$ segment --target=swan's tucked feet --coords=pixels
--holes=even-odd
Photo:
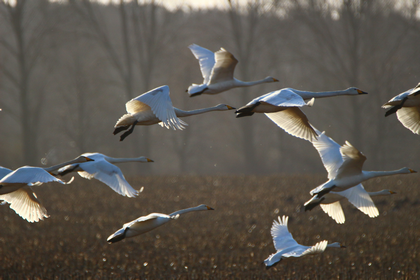
[[[235,111],[236,115],[236,119],[237,118],[248,116],[252,116],[254,114],[253,110],[258,106],[259,106],[261,102],[255,102],[257,103],[250,105],[252,106],[245,106]]]
[[[305,211],[310,211],[321,203],[325,198],[323,197],[322,196],[319,200],[317,196],[315,197],[304,204],[304,206],[303,206]]]
[[[120,127],[116,127],[114,130],[113,135],[115,135],[122,131],[126,130],[131,126],[118,126]]]
[[[121,135],[120,140],[121,141],[123,141],[126,137],[132,133],[137,123],[137,121],[135,121],[132,125],[130,129],[123,134]]]
[[[401,102],[401,104],[395,106],[390,109],[385,113],[385,117],[386,117],[392,114],[397,112],[397,110],[401,109],[403,106],[404,102],[405,101]]]
[[[207,89],[208,88],[202,90],[202,91],[195,93],[189,95],[189,97],[192,97],[200,95]],[[187,91],[188,93],[188,90]]]
[[[317,192],[317,197],[320,198],[324,196],[326,194],[333,190],[336,186],[334,186],[330,188],[327,188],[323,190],[318,193]]]

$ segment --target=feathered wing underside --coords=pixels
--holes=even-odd
[[[306,116],[299,108],[295,107],[291,107],[282,111],[271,113],[264,113],[268,117],[281,128],[290,134],[296,137],[311,141],[317,137],[316,133],[310,124]]]
[[[172,102],[170,98],[169,87],[167,86],[162,86],[157,88],[143,94],[130,101],[126,104],[127,110],[131,109],[137,106],[145,106],[139,103],[143,103],[148,105],[157,118],[162,122],[162,126],[164,126],[167,128],[180,129],[180,130],[184,129],[187,124],[177,117],[174,110]]]
[[[215,53],[215,64],[211,73],[209,84],[213,84],[221,82],[233,80],[234,78],[234,72],[236,65],[238,62],[236,58],[229,52],[222,48]]]
[[[315,147],[318,152],[320,156],[324,166],[328,173],[328,178],[331,179],[335,177],[339,168],[343,164],[343,160],[342,156],[340,152],[340,145],[333,140],[325,134],[325,132],[320,133],[316,128],[315,130],[318,135],[318,138],[312,141],[313,146]]]
[[[19,183],[34,184],[38,185],[42,183],[53,182],[57,182],[65,184],[63,181],[53,176],[42,168],[36,167],[25,166],[19,168],[12,172],[8,174],[0,180],[0,182],[5,183]]]
[[[291,233],[289,232],[288,227],[288,216],[277,217],[279,221],[274,220],[271,230],[271,234],[273,239],[274,246],[277,251],[294,246],[298,245],[298,244],[294,239]]]
[[[134,197],[138,195],[138,191],[131,187],[131,186],[126,180],[120,168],[110,163],[105,160],[95,160],[95,164],[89,165],[87,164],[83,166],[84,171],[80,171],[78,172],[81,177],[88,179],[94,178],[102,182],[107,185],[115,191],[121,195],[130,197]]]
[[[300,256],[303,256],[312,254],[316,254],[324,252],[327,246],[328,242],[327,240],[324,240],[317,243],[304,251]],[[287,256],[290,257],[291,255]]]
[[[4,195],[0,195],[0,199],[10,204],[10,208],[14,210],[21,217],[29,222],[37,222],[44,219],[49,217],[45,208],[43,207],[30,187],[24,187],[12,192]]]
[[[351,203],[362,212],[372,218],[379,216],[379,212],[373,201],[368,193],[364,188],[362,184],[359,184],[356,186],[348,189],[344,191],[337,193],[347,198],[350,203]]]
[[[366,157],[359,151],[354,147],[347,141],[345,143],[340,149],[343,159],[343,163],[339,169],[337,173],[337,179],[344,177],[356,175],[361,173],[363,165],[366,159]]]
[[[336,201],[336,202],[328,204],[320,204],[320,206],[325,213],[327,214],[338,223],[341,224],[342,224],[345,222],[345,218],[341,205],[339,201]]]
[[[404,127],[405,127],[411,131],[416,134],[420,134],[420,106],[415,106],[417,107],[403,107],[396,112],[398,120],[402,123]]]
[[[203,83],[206,84],[208,83],[210,78],[211,72],[215,64],[215,56],[213,52],[209,50],[199,46],[195,44],[188,46],[195,57],[199,62],[201,72],[204,80]]]

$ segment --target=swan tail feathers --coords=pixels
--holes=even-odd
[[[197,85],[199,84],[192,84],[188,89],[187,91],[191,97],[195,96],[200,95],[207,89],[207,85],[205,84]]]
[[[107,238],[107,242],[110,244],[115,243],[124,239],[125,239],[126,235],[126,229],[124,228],[122,228],[120,229],[111,235]]]

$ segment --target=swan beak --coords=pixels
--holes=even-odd
[[[393,191],[389,191],[391,195],[392,194],[397,194],[397,193]]]
[[[346,246],[342,245],[340,245],[340,248],[346,248]]]
[[[85,157],[86,161],[93,161],[95,160],[88,157]]]
[[[275,78],[273,78],[273,82],[279,82],[279,80]]]
[[[155,162],[151,159],[147,158],[147,162]]]
[[[409,168],[411,174],[412,173],[417,173],[417,171],[410,169]]]
[[[210,210],[215,210],[211,207],[207,206],[207,209]]]
[[[236,109],[236,108],[229,105],[226,105],[228,109],[228,110],[232,110]]]
[[[359,89],[357,89],[357,92],[360,94],[368,94],[368,93],[363,91]]]

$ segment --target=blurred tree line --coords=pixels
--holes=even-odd
[[[418,169],[419,137],[403,127],[394,116],[385,118],[381,105],[397,94],[415,86],[419,82],[420,40],[419,0],[408,0],[402,4],[396,0],[343,0],[338,2],[325,0],[288,1],[282,0],[253,1],[240,5],[234,1],[228,1],[227,9],[201,10],[186,6],[170,11],[158,1],[118,1],[107,4],[82,0],[55,1],[39,0],[0,0],[0,99],[1,165],[11,168],[27,165],[50,165],[73,158],[84,152],[99,152],[115,157],[135,157],[143,155],[156,160],[151,164],[135,164],[125,168],[133,174],[156,174],[293,173],[324,172],[319,156],[310,143],[288,135],[262,114],[236,120],[234,111],[209,113],[184,119],[190,125],[183,131],[168,130],[157,126],[138,126],[132,135],[122,142],[112,134],[114,124],[125,111],[125,102],[157,86],[169,85],[174,106],[189,110],[224,103],[238,107],[267,92],[286,87],[314,91],[336,90],[354,86],[370,93],[366,96],[319,99],[312,108],[303,108],[312,124],[341,144],[347,139],[367,156],[366,168],[395,169],[404,166]],[[233,90],[213,96],[189,97],[185,90],[192,83],[201,83],[202,79],[198,63],[187,47],[192,42],[216,52],[221,46],[232,52],[239,61],[236,70],[236,77],[243,80],[255,80],[271,75],[281,82]]]

